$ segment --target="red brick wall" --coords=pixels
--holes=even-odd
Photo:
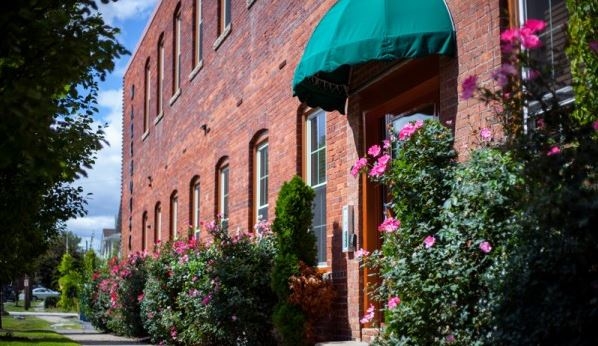
[[[218,161],[226,155],[230,169],[230,229],[234,231],[252,228],[251,161],[251,140],[262,130],[268,130],[270,164],[269,171],[269,217],[273,218],[276,198],[281,185],[295,174],[302,174],[303,112],[297,99],[292,97],[291,83],[294,71],[314,27],[335,0],[273,1],[258,0],[248,9],[244,0],[233,0],[231,33],[216,50],[213,45],[217,38],[217,1],[203,1],[203,67],[192,77],[192,1],[182,0],[182,65],[181,94],[171,105],[173,16],[177,0],[162,0],[156,13],[132,58],[124,78],[123,181],[122,205],[123,255],[127,255],[130,234],[133,252],[141,249],[141,225],[143,212],[148,211],[147,243],[150,250],[153,242],[155,204],[162,202],[162,240],[168,239],[171,192],[178,190],[178,233],[184,235],[189,224],[190,184],[192,178],[198,175],[201,186],[200,219],[212,220],[216,212],[216,172]],[[359,320],[363,312],[363,276],[358,261],[341,250],[341,211],[343,205],[354,205],[356,231],[359,235],[361,182],[348,174],[352,164],[363,151],[363,125],[359,110],[360,98],[351,98],[349,117],[334,112],[327,115],[327,144],[328,170],[327,191],[328,267],[322,270],[330,271],[338,294],[330,317],[324,326],[330,339],[358,339],[362,337]],[[486,111],[480,103],[473,101],[462,102],[458,98],[461,80],[473,73],[488,75],[488,71],[500,63],[498,44],[498,3],[478,0],[448,0],[457,31],[458,58],[442,58],[440,64],[440,112],[443,119],[454,119],[458,149],[469,142],[470,128],[479,126]],[[165,42],[163,118],[156,124],[157,46],[159,36],[163,31]],[[150,133],[142,139],[144,95],[144,65],[149,56],[151,69]],[[131,138],[130,107],[134,107],[133,134]],[[134,173],[130,174],[130,162],[134,161]],[[131,97],[131,85],[135,85],[135,96]],[[204,124],[211,130],[207,133],[200,127]],[[133,194],[129,192],[129,183],[133,182]],[[131,213],[128,202],[132,196],[133,201]],[[133,141],[133,156],[129,151]]]

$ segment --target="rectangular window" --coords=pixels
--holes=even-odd
[[[256,220],[268,220],[268,142],[259,145],[256,149],[256,173],[255,171],[256,180],[255,184],[256,190],[256,196],[255,200],[256,210]]]
[[[194,32],[193,43],[194,47],[193,54],[193,68],[197,68],[202,60],[203,36],[203,30],[202,5],[202,0],[195,0],[194,5]]]
[[[173,81],[173,95],[177,93],[180,89],[181,71],[181,28],[182,24],[181,17],[181,12],[180,7],[175,14],[174,25],[174,40],[173,45],[174,49],[173,62],[173,74],[174,72]]]
[[[219,213],[221,214],[223,226],[228,226],[229,210],[229,166],[225,166],[221,168],[219,176],[220,176],[219,180]]]
[[[160,117],[163,113],[163,92],[164,86],[163,88],[164,76],[164,42],[163,37],[160,37],[158,48],[158,81],[157,94],[158,92],[157,99],[157,117]]]
[[[195,239],[199,239],[200,213],[200,186],[199,182],[195,182],[193,186],[192,191],[192,226],[194,231],[194,235]]]
[[[543,45],[533,51],[533,57],[537,59],[541,62],[541,66],[546,66],[551,68],[552,78],[557,81],[559,90],[557,92],[560,99],[572,97],[571,84],[571,76],[569,64],[565,52],[565,48],[567,37],[567,27],[568,14],[565,0],[520,0],[520,20],[522,24],[528,19],[538,19],[546,22],[546,28],[539,35]]]
[[[326,164],[326,113],[321,110],[308,117],[306,126],[307,144],[306,158],[307,164],[307,183],[314,189],[315,197],[313,207],[314,216],[312,222],[312,229],[316,237],[317,243],[317,255],[319,265],[326,265]]]
[[[555,96],[559,103],[563,105],[572,103],[574,99],[573,90],[571,86],[572,80],[569,62],[565,53],[565,49],[567,37],[567,26],[568,14],[565,0],[519,0],[520,11],[519,18],[522,25],[528,19],[536,19],[543,20],[546,24],[546,28],[538,34],[542,42],[542,46],[531,51],[532,58],[540,62],[539,66],[545,70],[545,76],[555,81],[554,92],[545,86],[539,86],[540,89],[536,91],[544,92],[546,101]],[[543,112],[539,101],[532,101],[524,111],[526,130],[535,128],[535,119],[533,115],[537,115]]]

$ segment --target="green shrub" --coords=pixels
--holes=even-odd
[[[300,276],[299,265],[301,261],[309,266],[314,266],[317,260],[316,255],[316,237],[310,229],[313,217],[312,206],[315,194],[313,190],[303,182],[300,177],[296,176],[291,180],[283,184],[279,193],[275,210],[275,219],[272,225],[272,229],[276,237],[277,252],[272,273],[272,287],[277,296],[278,301],[272,318],[276,329],[279,342],[285,345],[302,345],[307,343],[305,312],[300,307],[289,302],[290,291],[289,282],[291,276]]]
[[[214,222],[205,226],[212,237],[211,245],[204,245],[191,240],[187,242],[179,241],[162,246],[158,255],[149,264],[148,277],[141,306],[145,325],[153,342],[158,343],[190,345],[275,345],[270,319],[275,301],[275,297],[270,287],[269,273],[271,269],[274,252],[273,238],[265,230],[259,238],[251,234],[241,234],[237,236],[230,236],[222,223]]]

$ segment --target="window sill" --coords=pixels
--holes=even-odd
[[[254,4],[256,0],[246,0],[247,7],[248,9]]]
[[[163,118],[164,117],[164,113],[162,112],[159,114],[158,114],[154,121],[154,125],[157,125]]]
[[[203,60],[200,60],[193,70],[191,72],[189,76],[189,80],[192,81],[194,78],[203,67]]]
[[[149,130],[143,133],[141,138],[143,142],[149,135]]]
[[[216,50],[219,48],[219,47],[229,35],[231,31],[231,24],[229,23],[221,34],[216,40],[213,45],[213,49]]]
[[[169,101],[169,105],[172,106],[177,100],[181,94],[181,89],[179,88],[171,98]]]

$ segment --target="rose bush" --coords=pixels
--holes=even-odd
[[[598,222],[598,171],[595,158],[598,153],[598,142],[596,114],[579,114],[585,105],[563,103],[556,91],[562,86],[545,75],[533,51],[543,45],[537,36],[545,27],[544,22],[532,20],[520,28],[507,30],[500,36],[505,62],[492,76],[496,84],[492,89],[477,85],[477,75],[463,81],[463,98],[479,97],[497,111],[489,122],[500,122],[501,134],[484,127],[478,131],[480,147],[470,152],[467,162],[456,163],[451,132],[436,121],[412,122],[386,142],[371,148],[355,164],[351,174],[365,173],[373,181],[383,184],[388,192],[390,213],[379,228],[383,243],[382,248],[372,253],[360,252],[366,264],[377,269],[382,281],[374,294],[383,307],[383,320],[375,321],[374,305],[369,308],[361,323],[385,323],[377,344],[595,344],[598,340],[598,314],[598,235],[593,228]]]

